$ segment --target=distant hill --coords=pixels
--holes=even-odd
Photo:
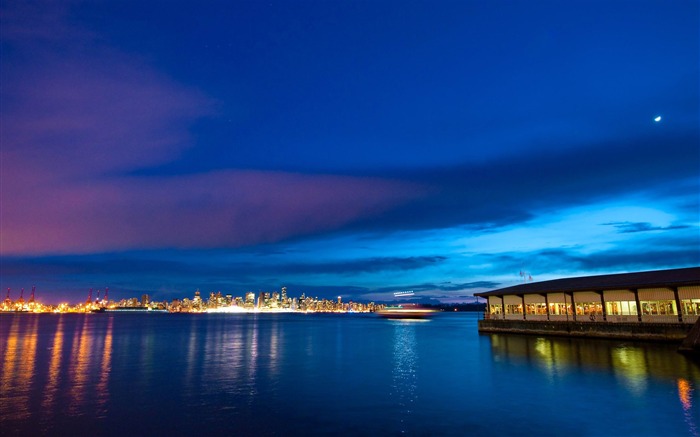
[[[438,309],[442,311],[462,312],[467,311],[477,312],[481,312],[485,311],[486,307],[486,303],[477,303],[463,303],[449,304],[445,303],[435,304],[430,304],[422,305],[426,307]]]

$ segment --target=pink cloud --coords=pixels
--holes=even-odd
[[[29,6],[2,10],[5,42],[22,55],[2,59],[3,76],[0,141],[0,254],[81,253],[141,248],[230,247],[281,240],[290,237],[332,230],[396,206],[423,193],[421,188],[407,183],[380,179],[232,170],[163,178],[126,176],[131,172],[172,162],[185,149],[192,146],[189,129],[200,117],[215,116],[216,102],[199,92],[175,81],[150,67],[144,60],[123,55],[103,45],[95,35],[67,24],[65,7],[47,11]]]
[[[0,133],[0,200],[0,254],[75,253],[165,247],[228,247],[276,241],[294,236],[336,229],[353,221],[385,210],[420,195],[423,190],[411,184],[381,179],[233,170],[163,178],[124,176],[130,171],[169,162],[190,145],[188,128],[197,118],[212,113],[212,101],[147,69],[123,62],[119,68],[86,67],[76,60],[68,66],[57,65],[47,72],[28,74],[8,92],[12,104],[3,110],[3,129]]]
[[[30,191],[14,190],[3,198],[1,254],[80,253],[117,250],[157,248],[231,247],[282,240],[289,237],[332,230],[358,219],[381,212],[422,194],[422,189],[406,183],[379,179],[248,171],[223,171],[163,179],[135,178],[118,178],[85,185],[41,186]]]

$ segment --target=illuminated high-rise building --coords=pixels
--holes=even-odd
[[[249,308],[253,308],[255,305],[255,293],[251,291],[250,291],[246,293],[245,298],[245,306]]]
[[[194,297],[192,302],[192,306],[195,308],[199,308],[203,305],[202,304],[201,294],[198,288],[195,292]]]

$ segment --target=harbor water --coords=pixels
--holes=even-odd
[[[0,430],[2,435],[139,436],[210,435],[263,436],[267,435],[478,436],[698,436],[700,432],[700,367],[693,361],[675,352],[676,345],[477,333],[476,313],[441,313],[422,321],[387,320],[372,314],[49,314],[22,314],[0,313]]]

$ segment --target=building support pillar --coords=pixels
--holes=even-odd
[[[679,296],[678,287],[673,287],[674,296],[677,308],[678,314],[678,322],[681,323],[683,322],[683,318],[682,313],[683,313]]]
[[[571,291],[570,298],[571,296],[571,301],[572,313],[573,321],[575,322],[577,321],[576,308],[574,297],[574,293],[572,292]],[[567,309],[567,314],[568,312],[568,307]]]
[[[506,316],[506,309],[505,300],[503,295],[501,295],[502,307],[502,319],[506,320],[505,314]]]
[[[543,295],[545,299],[546,313],[547,321],[551,320],[550,319],[550,312],[548,299],[548,295],[549,294],[545,293]]]
[[[520,295],[522,302],[523,320],[526,320],[526,306],[525,302],[524,295],[525,294]]]
[[[604,291],[601,290],[601,291],[596,292],[599,294],[601,302],[602,308],[602,313],[603,321],[607,321],[607,314],[606,305],[604,297]]]
[[[637,306],[638,322],[642,322],[642,310],[640,302],[638,293],[638,289],[634,289],[632,290],[633,292],[635,297],[635,301]]]

